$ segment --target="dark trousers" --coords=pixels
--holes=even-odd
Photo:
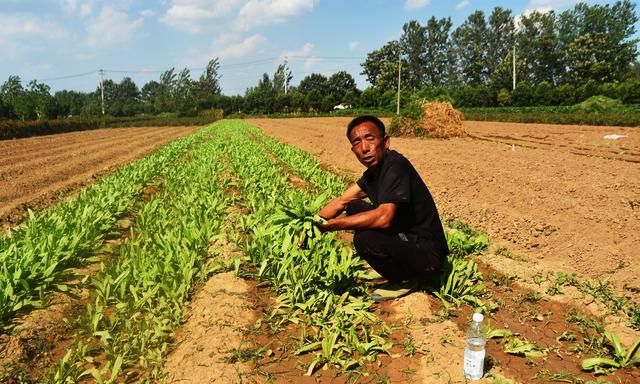
[[[367,229],[354,231],[354,245],[361,258],[365,259],[374,270],[387,279],[395,282],[412,279],[429,279],[435,276],[441,269],[443,259],[427,242],[413,234],[401,234],[392,230]],[[361,212],[374,209],[373,206],[361,200],[352,201],[347,207],[346,214],[351,215]]]

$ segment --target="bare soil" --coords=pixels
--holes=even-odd
[[[17,224],[22,220],[28,209],[40,210],[49,206],[121,166],[141,157],[150,152],[175,139],[195,132],[199,127],[142,127],[140,128],[115,128],[76,132],[13,140],[0,141],[0,229]]]
[[[175,347],[166,359],[164,369],[167,383],[238,383],[247,382],[252,365],[242,359],[242,352],[254,346],[246,341],[243,333],[256,322],[256,314],[252,307],[251,293],[253,289],[249,283],[237,277],[231,271],[215,275],[209,279],[203,287],[199,289],[192,299],[189,308],[188,316],[185,323],[180,329],[176,338]]]

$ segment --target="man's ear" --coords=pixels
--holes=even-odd
[[[385,135],[384,140],[384,145],[385,149],[387,149],[388,150],[390,146],[390,137],[389,135]]]

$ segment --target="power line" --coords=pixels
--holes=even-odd
[[[52,81],[68,79],[86,76],[95,74],[98,72],[94,70],[94,71],[87,72],[71,75],[49,78],[41,79],[38,81]]]

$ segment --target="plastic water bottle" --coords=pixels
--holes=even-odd
[[[480,313],[474,313],[472,317],[472,321],[468,329],[466,346],[464,352],[464,377],[468,380],[477,380],[481,379],[483,375],[486,339],[483,327],[483,322],[484,316]]]

